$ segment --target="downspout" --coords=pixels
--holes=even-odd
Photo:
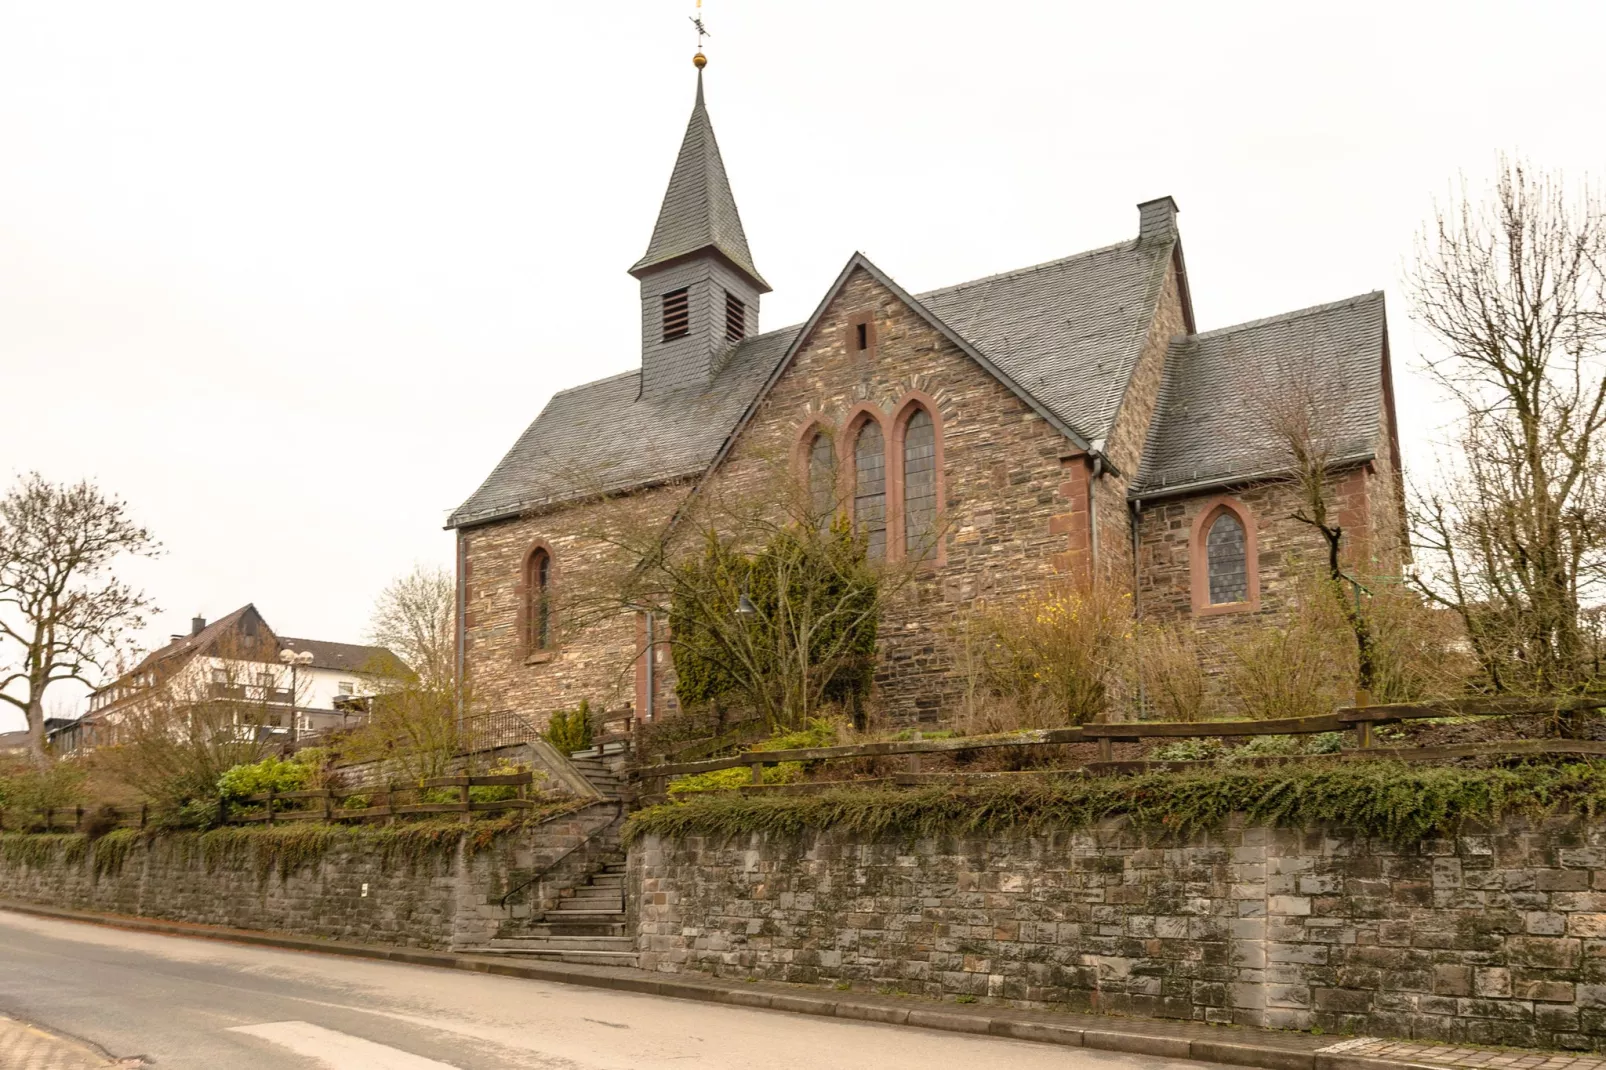
[[[1140,626],[1142,619],[1140,549],[1140,529],[1142,509],[1142,499],[1134,499],[1131,504],[1131,538],[1134,624]],[[1139,708],[1140,718],[1146,710],[1146,693],[1142,671],[1138,672]]]
[[[1089,484],[1089,494],[1088,509],[1090,529],[1090,558],[1089,583],[1096,577],[1099,552],[1099,529],[1096,504],[1096,486],[1104,471],[1104,459],[1102,454],[1095,454]]]
[[[462,732],[464,719],[463,699],[466,652],[466,630],[465,625],[466,603],[466,569],[467,563],[466,542],[462,530],[457,530],[457,578],[455,600],[454,702],[458,732]]]
[[[644,720],[651,722],[655,715],[655,613],[649,609],[645,616],[645,650],[646,666],[645,675]]]

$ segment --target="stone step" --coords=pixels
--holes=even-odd
[[[600,872],[591,878],[592,886],[606,887],[616,889],[621,888],[625,877],[625,873],[613,872]]]
[[[556,937],[563,938],[596,936],[619,937],[624,936],[624,921],[596,920],[563,920],[549,914],[545,921],[527,924],[521,927],[521,932],[533,938],[544,937]]]
[[[555,912],[548,912],[545,920],[552,920],[556,918],[581,918],[611,921],[623,921],[625,916],[622,903],[611,909],[602,909],[594,907],[570,907],[566,905],[575,901],[566,899]]]
[[[562,897],[564,899],[587,900],[608,899],[622,902],[622,888],[615,886],[590,884],[579,886],[573,889],[571,895]]]
[[[640,962],[635,951],[581,951],[559,950],[525,950],[483,948],[473,949],[471,953],[505,956],[512,958],[529,958],[573,964],[604,966],[636,966]]]
[[[605,951],[634,950],[632,938],[623,935],[593,936],[578,935],[574,936],[531,937],[506,937],[492,939],[488,946],[494,949],[525,950],[582,950]]]

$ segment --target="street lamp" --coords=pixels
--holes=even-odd
[[[303,666],[311,666],[315,656],[309,651],[296,652],[287,648],[280,652],[280,660],[291,668],[291,685],[289,699],[290,731],[290,741],[293,745],[298,739],[296,700],[298,685],[298,669]]]

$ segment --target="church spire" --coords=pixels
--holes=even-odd
[[[639,278],[669,263],[700,253],[713,253],[745,275],[761,294],[771,289],[755,267],[706,107],[703,84],[704,55],[700,51],[695,60],[698,71],[695,103],[647,251],[629,272]]]

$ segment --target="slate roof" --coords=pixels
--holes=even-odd
[[[635,275],[711,246],[753,279],[763,293],[771,290],[755,267],[704,100],[702,74],[699,69],[695,103],[646,254],[629,271]]]
[[[918,299],[1040,402],[1089,441],[1106,439],[1137,361],[1171,257],[1172,244],[1129,241],[1055,261],[918,295]]]
[[[1370,460],[1383,434],[1385,317],[1383,293],[1373,293],[1174,340],[1168,353],[1165,373],[1133,495],[1145,496],[1287,471],[1289,461],[1266,416],[1265,401],[1306,390],[1332,404],[1320,416],[1334,461]]]
[[[408,667],[396,654],[384,647],[285,637],[280,637],[281,647],[299,652],[309,652],[314,655],[310,667],[358,673],[369,672],[381,672],[393,674],[410,672]]]
[[[1129,241],[1055,261],[914,296],[922,304],[1064,422],[1089,440],[1105,438],[1141,348],[1173,244]],[[478,523],[573,499],[699,475],[704,471],[787,354],[802,327],[794,326],[744,340],[705,387],[639,398],[639,371],[632,371],[557,393],[479,488],[450,518],[448,528]]]

